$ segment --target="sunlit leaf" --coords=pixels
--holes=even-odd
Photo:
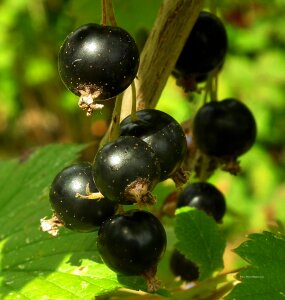
[[[75,233],[66,229],[61,230],[58,237],[52,237],[39,230],[40,219],[46,216],[52,216],[47,194],[50,184],[54,177],[61,169],[75,160],[83,146],[69,145],[51,145],[37,151],[27,160],[20,162],[15,160],[0,162],[0,203],[1,207],[0,216],[0,235],[1,239],[0,246],[1,251],[0,288],[1,299],[94,299],[95,295],[103,294],[122,286],[132,286],[144,288],[144,281],[140,278],[123,276],[119,277],[102,263],[96,249],[96,233]]]
[[[226,299],[229,300],[243,300],[258,299],[263,300],[272,299],[276,300],[285,298],[285,274],[284,270],[285,264],[285,235],[276,234],[269,232],[265,232],[262,234],[251,234],[248,240],[241,244],[235,251],[237,254],[250,264],[248,268],[238,273],[238,279],[242,282],[235,286],[235,287]]]
[[[197,264],[199,268],[199,279],[202,280],[211,276],[213,272],[222,268],[223,268],[223,255],[225,247],[225,240],[222,236],[216,223],[213,218],[207,215],[203,211],[186,207],[184,207],[177,210],[176,219],[175,231],[178,241],[176,245],[177,249],[189,259]]]

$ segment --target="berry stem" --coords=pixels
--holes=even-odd
[[[106,133],[102,139],[99,146],[99,149],[105,145],[107,143],[114,140],[119,137],[120,133],[120,126],[119,128],[120,121],[120,117],[122,104],[122,100],[123,94],[121,94],[116,97],[115,105],[113,110],[111,122],[108,129]]]
[[[210,97],[210,101],[217,101],[218,82],[218,69],[216,69],[209,73],[209,75],[207,81],[206,81],[204,98],[203,101],[203,105],[206,104],[209,95]]]
[[[119,128],[120,122],[120,118],[122,103],[123,94],[122,93],[116,97],[115,105],[112,116],[112,120],[110,125],[109,142],[114,140],[118,138],[120,134],[120,126]]]
[[[101,24],[104,26],[108,25],[107,24],[107,11],[106,4],[106,0],[102,0],[101,2],[102,12],[102,19]]]
[[[212,71],[210,75],[210,101],[217,101],[218,82],[218,69],[216,69]]]
[[[205,105],[207,103],[208,93],[210,89],[211,81],[211,74],[209,74],[209,75],[206,82],[205,87],[205,91],[203,100],[203,104],[201,105]]]
[[[134,122],[137,120],[136,109],[136,88],[134,80],[131,85],[132,91],[132,104],[131,117],[131,121]]]
[[[212,12],[214,14],[218,13],[217,12],[217,5],[216,0],[210,0],[209,3],[210,12]]]
[[[113,6],[112,0],[102,0],[105,1],[106,9],[107,20],[111,26],[117,26],[117,22],[116,20],[114,11]]]
[[[209,160],[208,156],[207,156],[203,154],[201,154],[201,165],[199,177],[199,181],[203,182],[207,180],[209,176],[208,170],[209,166]]]

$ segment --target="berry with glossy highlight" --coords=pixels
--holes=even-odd
[[[193,133],[194,139],[199,149],[204,153],[211,156],[222,157],[237,157],[246,152],[251,148],[255,141],[257,132],[255,119],[252,113],[244,103],[232,98],[221,101],[214,101],[206,104],[200,108],[195,116],[193,123]]]
[[[144,109],[136,112],[137,119],[133,122],[131,116],[126,117],[120,124],[121,136],[135,136],[146,142],[157,154],[160,164],[161,170],[160,181],[165,180],[175,173],[181,165],[186,154],[187,148],[186,138],[183,130],[179,123],[171,116],[164,112],[154,109]]]
[[[118,273],[128,275],[143,275],[148,273],[152,274],[155,273],[157,264],[165,251],[166,245],[166,234],[164,228],[160,222],[155,216],[148,212],[140,210],[131,210],[121,214],[115,215],[104,222],[99,229],[97,241],[97,247],[101,257],[104,262],[109,268]]]
[[[227,34],[224,26],[221,20],[213,13],[202,11],[198,17],[178,59],[175,66],[175,70],[185,75],[194,75],[199,76],[207,73],[222,65],[228,48]]]
[[[226,211],[226,204],[224,196],[215,186],[209,183],[205,182],[196,182],[190,184],[186,187],[183,190],[179,195],[177,201],[177,208],[184,206],[194,207],[198,209],[202,210],[214,218],[217,222],[221,222],[224,215]]]
[[[78,197],[77,193],[83,195],[87,195],[88,191],[93,192],[99,192],[95,185],[92,174],[92,164],[87,162],[80,162],[67,167],[58,173],[52,182],[49,194],[50,203],[57,217],[63,224],[67,228],[82,232],[96,231],[103,221],[111,216],[116,212],[117,204],[105,198],[91,200]]]
[[[156,154],[149,145],[139,138],[132,136],[123,136],[112,142],[110,142],[103,146],[96,154],[93,165],[93,174],[96,185],[102,194],[109,199],[124,204],[131,204],[135,203],[142,204],[153,204],[154,199],[150,192],[159,181],[160,173],[160,165]]]
[[[68,35],[60,49],[58,59],[58,68],[60,76],[67,88],[76,95],[90,97],[94,99],[103,100],[114,97],[124,91],[131,83],[135,77],[139,66],[139,52],[136,43],[129,33],[120,27],[106,26],[90,23],[79,27]]]

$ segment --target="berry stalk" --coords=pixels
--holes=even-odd
[[[102,0],[102,25],[106,25],[117,26],[117,22],[116,20],[114,11],[113,6],[112,0]]]
[[[131,85],[132,91],[132,104],[131,117],[131,121],[134,122],[137,120],[136,111],[136,90],[135,81],[133,81]]]

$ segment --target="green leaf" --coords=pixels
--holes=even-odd
[[[76,233],[66,229],[61,229],[58,237],[53,237],[39,230],[40,219],[46,216],[51,217],[51,210],[48,198],[48,189],[54,177],[61,169],[70,164],[77,158],[79,151],[83,149],[83,145],[50,145],[32,154],[28,160],[21,162],[14,160],[0,162],[0,248],[1,252],[0,257],[1,264],[0,271],[0,299],[61,299],[94,299],[94,296],[103,294],[122,286],[133,287],[145,289],[144,279],[135,277],[118,276],[103,264],[96,249],[96,233]]]
[[[189,259],[198,265],[200,274],[199,279],[202,280],[211,276],[214,271],[223,268],[223,255],[225,247],[225,240],[220,234],[218,226],[212,217],[208,216],[205,212],[192,208],[184,207],[176,210],[176,218],[175,231],[178,241],[176,245],[177,249]]]
[[[261,234],[253,234],[249,235],[249,239],[240,245],[235,251],[238,255],[250,264],[248,268],[243,270],[238,273],[238,278],[242,283],[237,284],[226,299],[231,300],[235,299],[238,300],[256,299],[263,300],[272,299],[276,300],[285,298],[285,235],[276,234],[269,232],[264,232]]]

